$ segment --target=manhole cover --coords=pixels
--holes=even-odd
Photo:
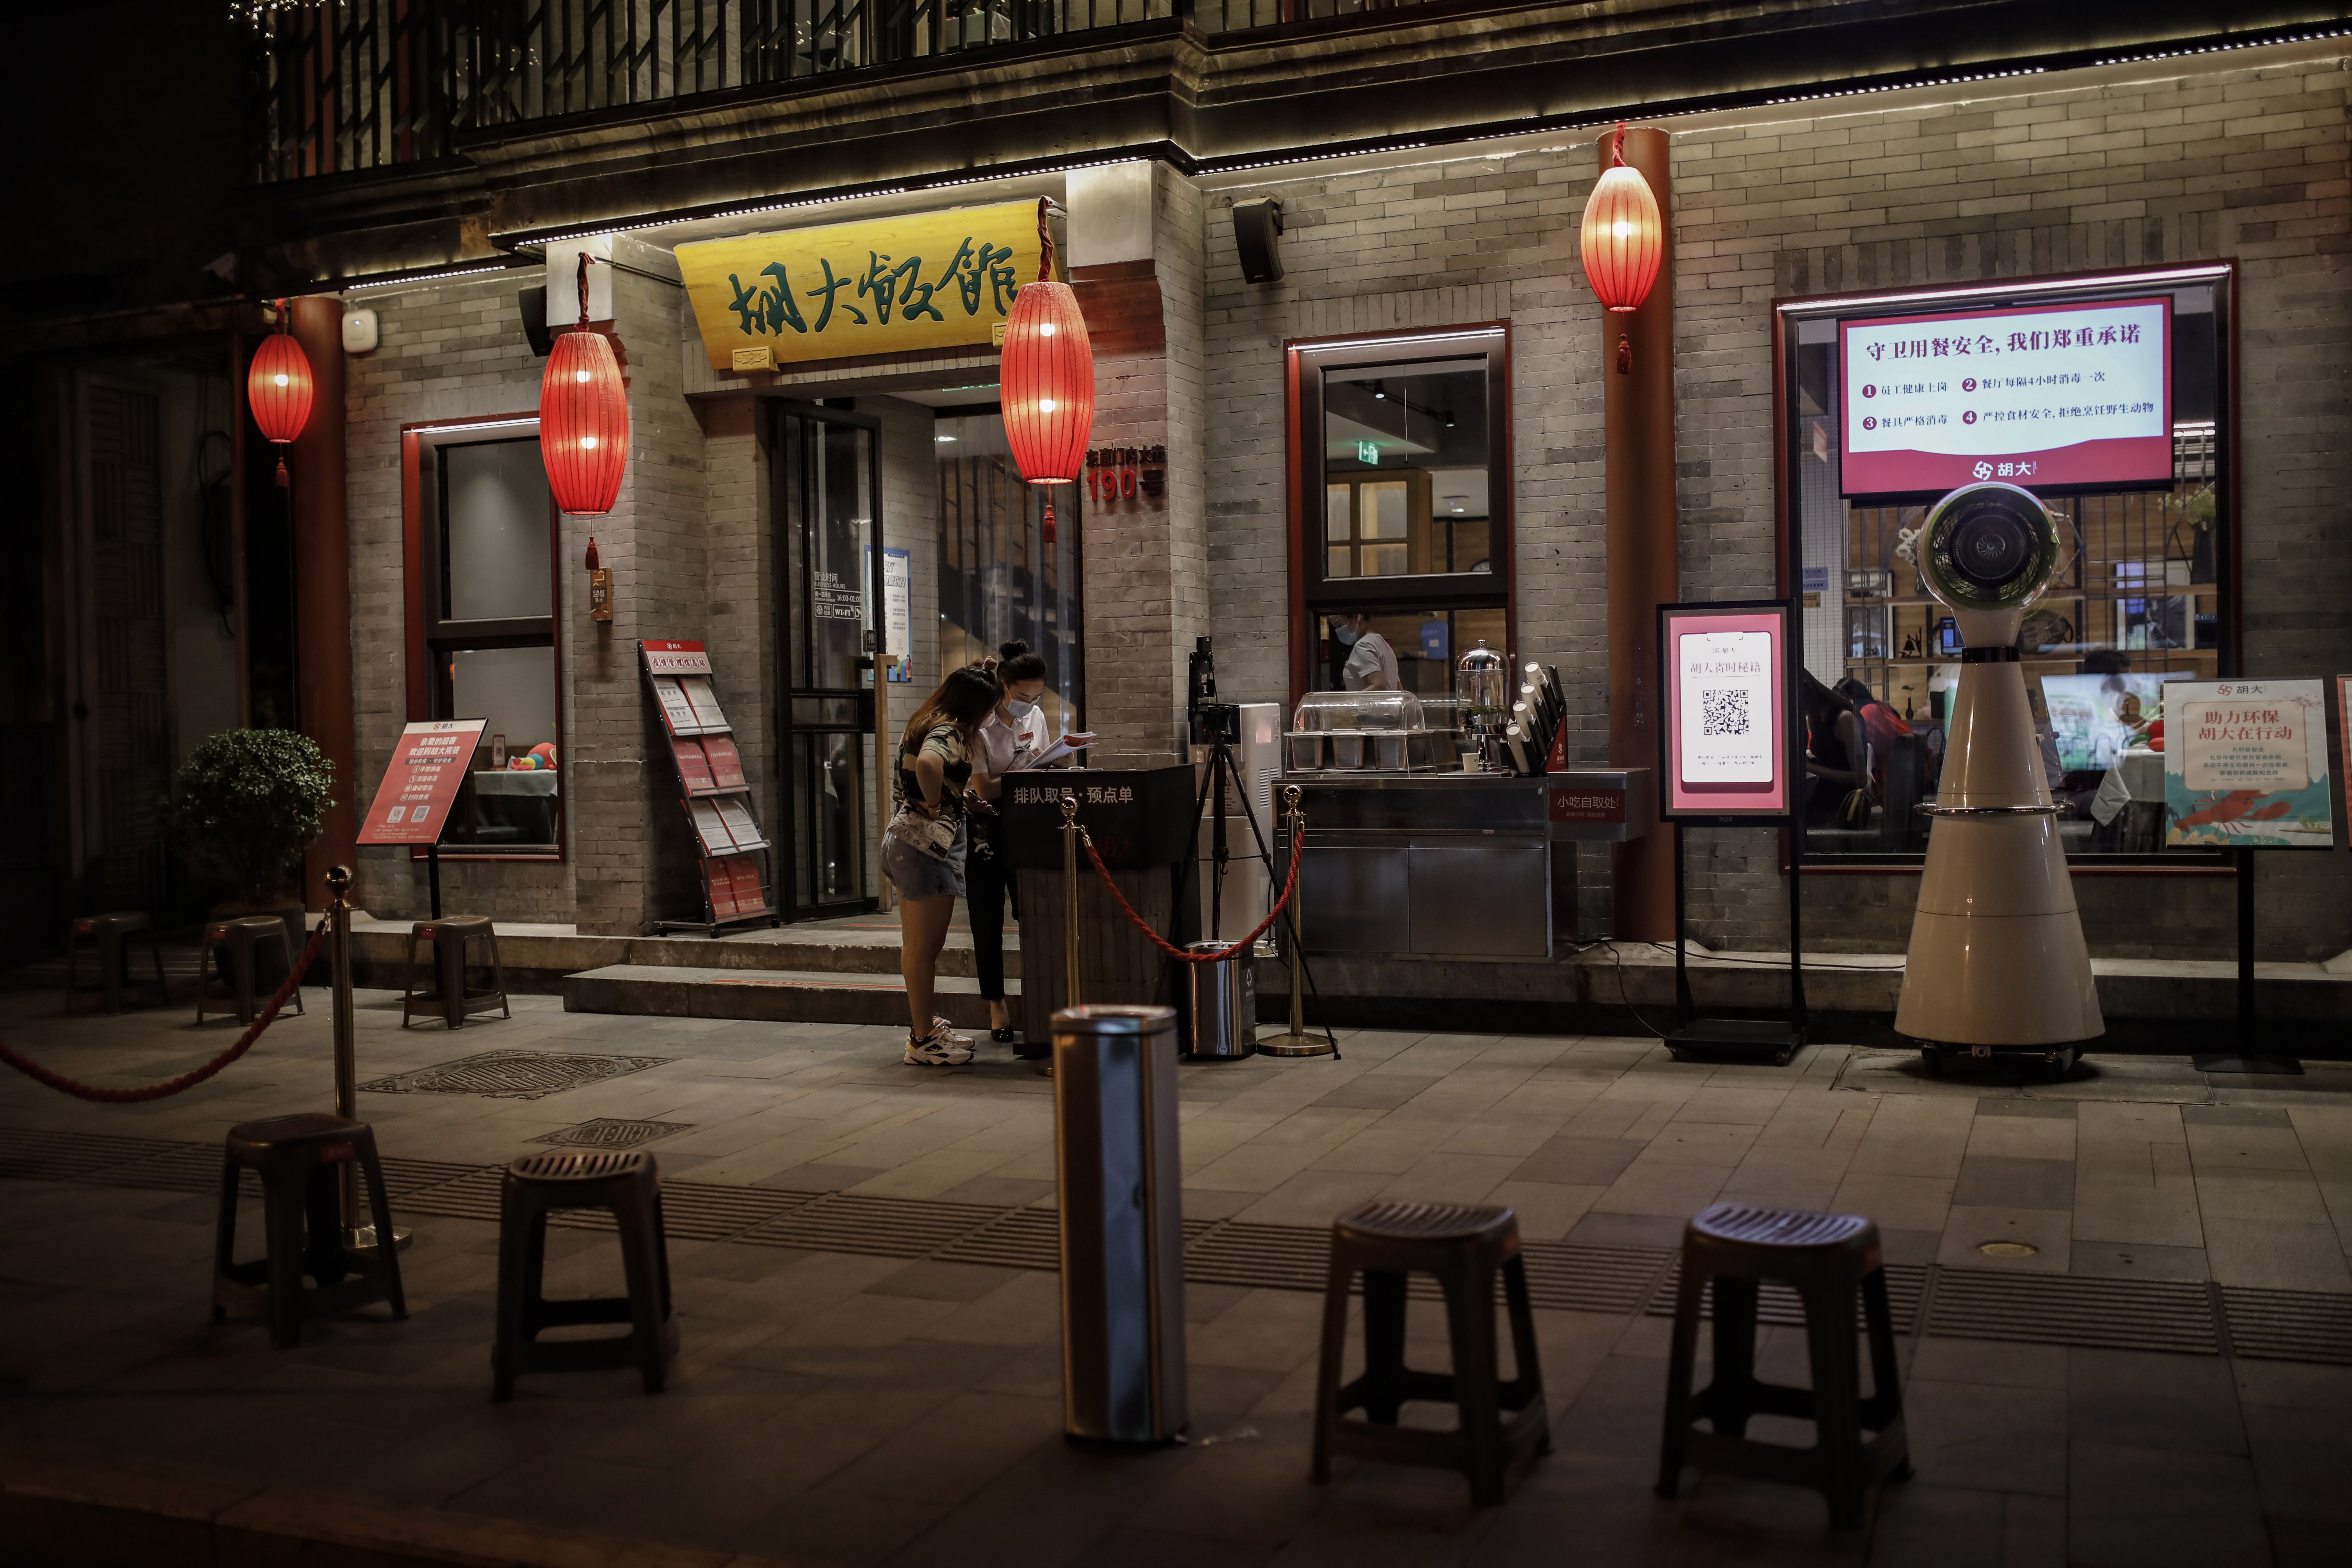
[[[2019,1258],[2035,1256],[2039,1249],[2031,1244],[2011,1241],[1990,1241],[1979,1244],[1978,1250],[1984,1255],[1998,1258]]]
[[[501,1050],[484,1053],[416,1072],[402,1074],[361,1085],[362,1091],[390,1093],[424,1092],[467,1094],[531,1100],[658,1066],[676,1059],[646,1056],[606,1056],[583,1053],[546,1053],[520,1050]]]
[[[693,1125],[656,1121],[598,1118],[562,1129],[534,1139],[533,1142],[590,1148],[622,1150],[631,1149],[691,1129]]]

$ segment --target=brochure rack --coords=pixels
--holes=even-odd
[[[703,919],[656,921],[658,931],[698,931],[714,936],[724,928],[757,922],[780,923],[767,895],[759,856],[770,847],[751,813],[751,789],[730,724],[712,690],[710,659],[703,643],[646,638],[638,643],[643,668],[667,738],[681,801],[698,851]]]

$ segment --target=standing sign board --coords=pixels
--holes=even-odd
[[[2311,679],[2207,682],[2174,681],[2162,686],[2165,727],[2167,845],[2237,848],[2332,848],[2335,845],[2323,681]]]
[[[1785,600],[1661,605],[1660,610],[1661,768],[1667,784],[1660,815],[1671,821],[1784,821],[1796,810],[1799,763],[1789,658],[1790,611]]]
[[[911,663],[911,553],[907,549],[887,548],[882,552],[882,569],[879,581],[883,605],[883,652],[896,659],[888,676],[892,682],[911,682],[914,679]],[[873,552],[870,545],[866,551],[870,574]]]
[[[475,719],[410,723],[404,730],[392,760],[356,838],[360,845],[433,845],[438,842],[488,720]]]

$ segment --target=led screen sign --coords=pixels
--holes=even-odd
[[[1669,784],[1661,815],[1669,819],[1780,819],[1794,809],[1797,759],[1789,658],[1790,608],[1786,601],[1663,605],[1660,609],[1660,654],[1667,711],[1661,731],[1661,764]]]
[[[2168,486],[2172,481],[2171,297],[2162,296],[1840,321],[1841,493],[1848,497],[1940,493],[1974,481],[2000,479],[2034,489]]]

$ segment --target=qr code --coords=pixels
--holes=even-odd
[[[1746,736],[1749,731],[1749,692],[1743,689],[1703,689],[1700,694],[1702,710],[1702,734],[1708,736]]]

